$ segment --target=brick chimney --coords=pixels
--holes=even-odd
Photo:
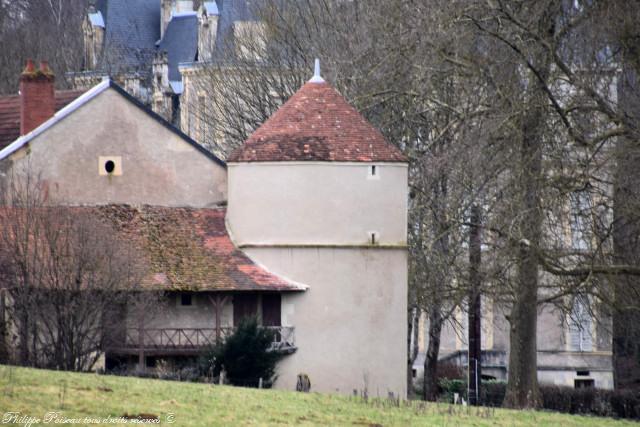
[[[55,114],[54,75],[49,68],[47,61],[41,61],[40,68],[36,71],[33,61],[29,59],[20,77],[20,134],[24,135],[30,132]]]

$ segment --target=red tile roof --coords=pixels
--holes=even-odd
[[[20,95],[12,95],[10,96],[4,96],[0,97],[0,149],[2,149],[18,138],[20,135]],[[56,103],[55,110],[58,111],[67,105],[83,93],[85,91],[69,90],[67,91],[56,91],[55,96]]]
[[[306,288],[302,285],[296,284],[273,274],[252,262],[243,252],[234,247],[226,231],[225,220],[226,209],[203,209],[116,205],[76,208],[80,210],[91,210],[116,228],[120,236],[137,246],[148,262],[150,270],[143,281],[145,287],[173,290],[210,291],[300,291]]]
[[[334,89],[326,83],[318,83],[308,82],[259,128],[255,131],[243,145],[232,152],[227,161],[232,162],[301,161],[370,162],[406,162],[407,158],[395,147]]]

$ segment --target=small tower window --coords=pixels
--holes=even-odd
[[[368,165],[367,170],[367,178],[371,180],[376,180],[380,179],[380,167],[377,165]]]
[[[374,245],[378,244],[379,242],[379,235],[377,231],[371,231],[367,234],[369,234],[369,244]]]

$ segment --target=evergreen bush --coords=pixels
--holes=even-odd
[[[214,346],[201,357],[200,367],[203,375],[211,375],[218,377],[223,370],[226,381],[233,385],[257,388],[261,378],[263,387],[268,388],[276,381],[276,366],[281,356],[276,352],[270,350],[273,342],[273,333],[267,329],[260,328],[255,318],[251,318],[242,322],[231,336],[218,346]]]

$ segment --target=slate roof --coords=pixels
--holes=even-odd
[[[227,57],[229,52],[235,52],[234,43],[234,22],[239,21],[257,21],[258,19],[256,12],[267,0],[217,0],[218,12],[219,14],[216,38],[216,45],[214,55],[214,61],[224,61],[230,59]]]
[[[178,69],[178,64],[182,62],[190,62],[196,59],[198,44],[198,21],[197,12],[187,14],[176,15],[171,18],[163,38],[158,47],[158,51],[166,51],[168,55],[169,67],[169,81],[181,81],[181,75]]]
[[[169,25],[162,40],[160,40],[160,15],[161,4],[160,0],[96,0],[96,14],[90,16],[92,22],[96,21],[98,12],[102,17],[102,25],[105,29],[105,40],[104,53],[96,70],[112,74],[135,71],[150,72],[155,52],[165,50],[169,53],[169,81],[181,81],[178,63],[189,63],[196,60],[198,40],[198,24],[197,17],[174,16]],[[234,53],[234,21],[257,21],[256,12],[259,7],[269,0],[217,0],[204,3],[208,13],[219,15],[218,21],[215,50],[213,54],[213,62],[223,62],[229,60],[228,53]]]
[[[252,134],[244,144],[232,152],[226,162],[308,161],[357,162],[407,162],[407,158],[394,146],[333,88],[321,79],[319,83],[312,81],[308,82],[297,92],[259,128]]]
[[[95,9],[101,12],[105,27],[105,43],[102,61],[98,68],[103,71],[112,72],[137,71],[150,71],[153,58],[156,51],[156,43],[160,37],[160,0],[98,0]]]
[[[20,136],[20,96],[18,95],[0,97],[0,150],[4,148]],[[56,102],[55,109],[58,111],[80,96],[85,91],[72,90],[74,91],[55,91],[55,98]]]
[[[226,209],[211,209],[177,208],[148,206],[136,207],[125,205],[105,205],[105,206],[73,208],[82,211],[90,211],[114,227],[119,237],[134,245],[148,262],[150,272],[143,279],[143,286],[156,289],[203,291],[299,291],[306,290],[306,286],[289,281],[274,274],[257,265],[241,251],[235,247],[226,231],[225,222]]]

